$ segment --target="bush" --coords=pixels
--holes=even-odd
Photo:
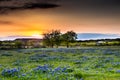
[[[25,52],[27,53],[23,53],[26,54],[33,54],[29,52]]]
[[[1,54],[1,56],[14,56],[12,54],[8,53],[5,53]]]
[[[71,68],[68,68],[67,67],[66,72],[72,72],[75,71]]]
[[[83,76],[79,71],[78,73],[74,73],[74,77],[78,79],[84,78],[83,77]]]

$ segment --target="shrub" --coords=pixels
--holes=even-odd
[[[75,70],[71,68],[67,68],[66,71],[67,72],[73,72]]]
[[[74,77],[78,79],[84,78],[83,77],[83,76],[79,71],[78,73],[74,73]]]
[[[31,54],[33,53],[27,52],[23,53],[26,54]]]
[[[12,54],[8,53],[2,53],[1,56],[14,56]]]

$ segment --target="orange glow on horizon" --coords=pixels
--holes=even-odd
[[[37,38],[42,38],[42,31],[32,31],[27,33],[26,34],[26,35],[31,36]]]
[[[118,19],[110,17],[98,16],[97,17],[92,15],[91,16],[77,15],[71,16],[73,15],[59,14],[50,12],[42,13],[43,12],[38,13],[37,11],[33,12],[34,11],[28,11],[24,12],[21,12],[12,14],[8,16],[4,16],[0,15],[0,22],[1,20],[0,27],[0,37],[15,36],[30,36],[38,38],[38,37],[42,37],[42,35],[43,33],[53,29],[55,30],[59,30],[63,33],[65,33],[67,31],[72,30],[76,32],[77,33],[105,33],[116,34],[120,34],[120,28],[119,17]],[[25,15],[22,15],[23,14]]]

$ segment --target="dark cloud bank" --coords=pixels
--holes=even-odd
[[[61,6],[57,4],[56,5],[57,0],[0,0],[0,11],[1,15],[3,12],[3,14],[14,10],[20,10],[33,9],[38,9],[36,8],[40,9],[38,8],[42,9],[55,8]]]
[[[81,9],[91,11],[89,10],[100,11],[115,11],[120,12],[120,0],[0,0],[0,13],[4,13],[8,11],[17,10],[30,9],[34,9],[38,8],[42,9],[55,8],[60,6],[61,5],[61,6],[66,5],[65,7],[69,7],[69,8],[71,11],[73,7],[75,10],[75,8],[79,11]],[[59,3],[61,4],[57,4],[58,3]],[[70,4],[72,5],[69,5]]]
[[[87,12],[85,13],[91,13],[89,12],[96,13],[111,14],[109,13],[114,14],[119,14],[120,12],[120,0],[62,0],[62,3],[65,5],[65,4],[69,6],[65,6],[68,7],[69,8],[68,11],[70,8],[71,12],[73,11],[77,11],[79,13],[85,11]]]

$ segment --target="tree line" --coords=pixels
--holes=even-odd
[[[35,38],[31,39],[22,38],[20,39],[16,39],[12,41],[0,41],[0,49],[15,49],[30,48],[39,48],[52,47],[50,48],[56,47],[57,48],[62,44],[68,48],[69,46],[70,48],[70,43],[75,42],[77,38],[77,34],[73,31],[67,31],[67,32],[63,34],[59,31],[61,30],[52,30],[50,31],[49,31],[43,34],[43,38],[41,39],[33,39]]]
[[[66,47],[68,48],[69,47],[71,42],[75,42],[77,38],[77,34],[73,31],[67,31],[67,32],[63,34],[59,31],[61,30],[52,30],[43,34],[43,44],[46,46],[54,48],[52,47],[56,46],[57,47],[61,45],[61,43],[65,43]]]

